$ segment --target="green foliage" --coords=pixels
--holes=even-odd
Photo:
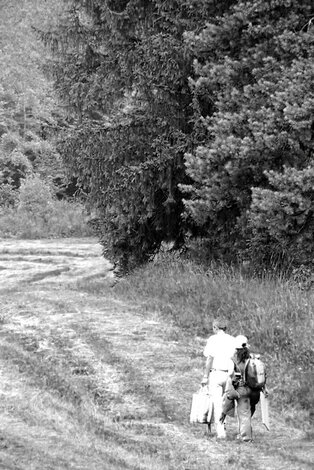
[[[8,200],[5,204],[14,202],[9,195],[19,187],[21,178],[25,178],[32,171],[53,179],[65,180],[65,171],[55,147],[54,132],[60,123],[62,114],[58,108],[51,83],[44,75],[43,68],[47,58],[47,52],[34,32],[34,27],[39,24],[43,27],[49,20],[59,0],[49,2],[49,8],[39,0],[24,0],[22,4],[16,0],[8,2],[2,2],[0,6],[0,35],[1,39],[0,58],[1,65],[0,76],[0,190],[3,195],[2,199]],[[4,193],[9,196],[4,198]],[[11,189],[6,185],[12,185]]]
[[[209,240],[210,250],[218,256],[230,259],[255,256],[264,242],[270,258],[285,257],[285,263],[298,262],[298,250],[290,251],[293,241],[288,233],[267,242],[267,217],[259,223],[257,198],[266,197],[264,190],[273,191],[268,172],[285,173],[284,166],[301,172],[313,163],[313,27],[314,9],[311,0],[296,2],[288,0],[265,1],[255,0],[214,2],[143,0],[128,2],[64,0],[65,11],[59,18],[59,24],[40,34],[55,54],[52,69],[55,87],[68,110],[68,128],[64,129],[59,148],[64,160],[88,196],[100,219],[101,240],[107,257],[119,261],[126,268],[150,258],[164,240],[175,239],[179,246],[188,233],[201,234]]]
[[[51,84],[43,74],[43,67],[47,56],[47,52],[41,43],[36,37],[34,26],[49,24],[52,20],[56,3],[61,3],[57,0],[53,0],[44,6],[40,0],[24,0],[22,6],[20,0],[13,0],[0,5],[0,32],[2,46],[0,52],[0,58],[2,66],[0,72],[0,123],[3,130],[17,133],[24,137],[28,130],[40,134],[44,126],[55,124],[54,120],[55,104],[55,99],[53,95]]]
[[[13,188],[11,184],[1,182],[0,185],[0,208],[14,207],[15,206],[18,199],[18,191]]]
[[[17,198],[17,190],[20,185],[20,181],[32,172],[32,167],[30,162],[24,154],[20,150],[20,138],[15,134],[7,133],[0,136],[0,207],[7,207],[15,205]]]
[[[284,167],[297,170],[293,174],[296,179],[306,177],[307,168],[313,160],[313,113],[314,109],[313,78],[313,61],[314,51],[312,19],[314,15],[313,3],[307,0],[299,2],[283,0],[266,2],[257,0],[237,1],[227,13],[210,21],[200,33],[186,35],[187,47],[192,47],[197,58],[195,62],[196,79],[190,82],[194,92],[195,116],[196,120],[195,133],[199,144],[195,151],[186,155],[186,169],[194,184],[181,187],[192,197],[185,203],[187,212],[211,239],[213,248],[222,255],[226,253],[235,255],[248,249],[245,255],[253,256],[266,242],[265,251],[274,249],[277,242],[283,256],[287,255],[297,237],[295,232],[299,226],[300,244],[289,255],[290,259],[300,250],[302,234],[307,238],[307,254],[313,241],[309,230],[303,226],[304,220],[312,217],[311,211],[305,210],[303,222],[296,220],[299,205],[307,207],[313,203],[312,192],[299,190],[301,201],[292,202],[296,189],[286,198],[290,199],[281,205],[276,192],[276,201],[270,202],[273,192],[269,170],[285,174]],[[287,184],[283,192],[291,193],[289,179],[282,177]],[[256,231],[263,230],[263,237],[258,241]],[[273,230],[278,222],[280,226],[274,235]],[[272,239],[267,242],[267,235],[271,232]],[[295,204],[295,210],[290,209]]]
[[[11,184],[13,189],[17,189],[20,184],[20,180],[28,175],[32,171],[31,165],[29,161],[25,155],[17,150],[15,150],[7,156],[2,156],[0,153],[0,161],[1,181],[5,184]]]
[[[31,174],[22,180],[19,189],[12,190],[12,185],[6,184],[0,185],[0,237],[4,238],[13,237],[35,239],[34,238],[69,237],[73,236],[80,237],[93,235],[92,230],[87,226],[88,217],[86,212],[80,203],[63,200],[57,200],[55,196],[56,188],[39,177],[39,175]]]
[[[52,211],[54,196],[52,189],[46,182],[42,180],[36,175],[34,175],[24,180],[21,184],[19,192],[19,199],[18,210],[30,215],[30,216],[42,218],[43,217],[47,219],[50,217]]]
[[[314,231],[314,168],[310,166],[302,170],[294,168],[285,167],[283,173],[270,172],[266,174],[272,189],[257,188],[253,189],[250,217],[250,223],[253,235],[250,250],[254,254],[254,258],[265,264],[274,261],[278,264],[285,263],[285,267],[295,264],[304,265],[310,263],[311,268],[314,251],[313,235]]]
[[[183,31],[197,29],[214,10],[213,2],[139,0],[122,3],[78,0],[66,2],[68,6],[68,15],[55,30],[41,36],[58,55],[54,65],[55,87],[75,118],[71,126],[65,133],[59,148],[65,160],[89,195],[91,204],[98,209],[101,225],[102,235],[101,239],[108,257],[119,261],[126,267],[147,260],[164,239],[175,239],[181,243],[185,230],[184,223],[181,218],[182,209],[182,197],[177,184],[187,182],[183,161],[184,153],[191,148],[192,116],[191,99],[188,78],[193,72],[192,64],[193,56],[184,44]]]

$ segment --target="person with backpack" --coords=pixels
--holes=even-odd
[[[232,363],[231,358],[234,352],[235,345],[234,342],[234,337],[226,333],[228,323],[226,319],[222,318],[216,318],[213,322],[213,329],[214,335],[211,335],[208,339],[204,351],[204,355],[206,358],[206,362],[204,375],[200,385],[209,387],[209,392],[212,397],[213,403],[213,413],[211,421],[215,423],[215,428],[218,440],[226,438],[226,435],[224,423],[220,421],[222,410],[222,400],[225,390],[228,377],[228,372]]]
[[[233,367],[230,371],[225,393],[223,398],[222,413],[219,421],[223,424],[227,414],[231,412],[235,405],[235,399],[237,403],[237,411],[239,430],[238,438],[245,442],[252,442],[252,430],[251,419],[255,412],[256,406],[260,399],[260,392],[263,391],[266,395],[266,373],[264,364],[258,357],[251,354],[249,348],[248,340],[244,335],[240,335],[235,338],[235,352],[232,358],[233,363]]]

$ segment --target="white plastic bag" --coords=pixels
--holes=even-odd
[[[193,394],[192,398],[192,402],[190,416],[190,423],[200,423],[202,424],[210,422],[212,413],[213,405],[212,399],[208,391],[208,387],[201,387],[197,392]]]

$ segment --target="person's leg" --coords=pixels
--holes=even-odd
[[[217,438],[226,438],[225,423],[220,421],[220,420],[222,413],[222,390],[221,388],[220,395],[220,396],[216,398],[215,407],[214,406],[215,412],[215,417],[214,415],[215,420],[215,424],[217,436]]]
[[[256,390],[252,391],[251,392],[250,397],[251,415],[252,417],[254,414],[256,409],[256,405],[257,405],[260,399],[260,391],[254,391]]]
[[[243,441],[252,441],[251,413],[251,406],[249,397],[240,397],[237,402],[237,409],[239,428],[239,435]]]
[[[212,396],[213,402],[213,417],[212,421],[215,423],[215,427],[217,435],[217,438],[225,438],[226,436],[225,427],[224,423],[220,421],[222,413],[222,406],[223,394],[227,378],[226,374],[219,371],[215,371],[211,373],[210,380],[210,392]]]

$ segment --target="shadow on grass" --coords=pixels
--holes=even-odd
[[[48,277],[58,276],[65,272],[66,272],[70,271],[70,267],[65,267],[57,269],[56,269],[42,273],[35,274],[35,275],[27,279],[23,280],[23,284],[26,284],[42,280]]]

